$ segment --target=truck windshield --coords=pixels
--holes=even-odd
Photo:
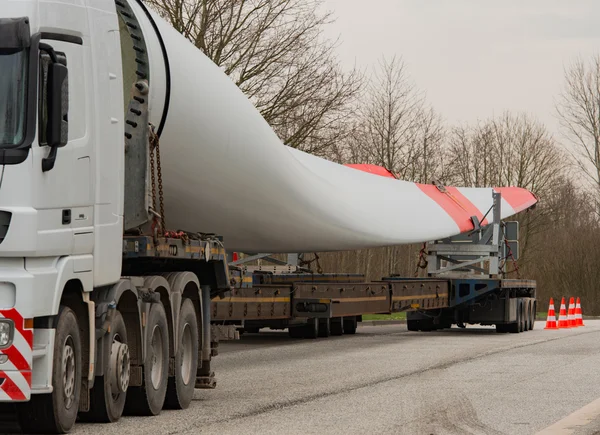
[[[0,147],[12,146],[20,144],[24,140],[25,130],[26,106],[27,84],[27,54],[26,50],[16,51],[8,51],[0,50]]]

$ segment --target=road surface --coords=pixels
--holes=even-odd
[[[289,339],[286,332],[267,332],[244,336],[240,342],[223,344],[214,366],[218,376],[217,390],[198,390],[190,409],[176,412],[170,411],[153,418],[123,418],[119,423],[108,425],[77,425],[74,434],[124,435],[141,433],[190,435],[199,433],[216,434],[370,434],[374,433],[407,434],[535,434],[545,429],[547,433],[600,434],[600,349],[600,320],[588,320],[585,327],[569,330],[548,331],[543,329],[545,322],[537,322],[534,330],[523,334],[496,334],[493,328],[474,327],[427,333],[408,332],[404,325],[360,327],[356,335],[310,341]],[[572,432],[564,430],[574,424],[579,426]]]

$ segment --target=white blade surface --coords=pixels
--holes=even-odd
[[[230,79],[217,66],[163,20],[154,15],[166,47],[171,71],[170,103],[161,140],[162,167],[167,224],[169,228],[218,233],[223,235],[228,249],[250,252],[303,252],[344,250],[419,242],[455,235],[465,230],[459,219],[468,219],[442,204],[435,195],[425,193],[417,184],[378,176],[340,165],[284,146],[257,110]],[[165,92],[164,69],[160,47],[150,40],[152,115],[152,121],[156,126],[160,122]],[[460,189],[466,200],[483,215],[492,204],[492,188]],[[513,215],[516,210],[504,201],[501,216]]]

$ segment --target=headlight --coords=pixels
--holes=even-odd
[[[11,340],[12,330],[12,322],[6,321],[0,321],[0,348],[5,347],[9,344]]]

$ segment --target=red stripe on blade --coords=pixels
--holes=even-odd
[[[476,216],[480,221],[481,225],[487,225],[488,221],[486,217],[482,222],[481,220],[483,217],[483,213],[466,197],[455,187],[446,187],[447,191],[459,201],[463,206],[468,214],[470,219],[471,216]]]
[[[440,191],[436,186],[416,183],[420,190],[436,202],[454,221],[458,227],[460,232],[466,232],[475,228],[470,218],[472,216],[468,213],[469,208],[465,203],[460,205],[447,194]]]
[[[496,187],[493,189],[497,192],[501,193],[503,199],[517,212],[524,210],[528,208],[537,203],[537,198],[529,191],[523,188],[515,187]]]
[[[396,178],[390,171],[385,168],[381,166],[370,164],[346,164],[345,166],[362,171],[389,178]]]

